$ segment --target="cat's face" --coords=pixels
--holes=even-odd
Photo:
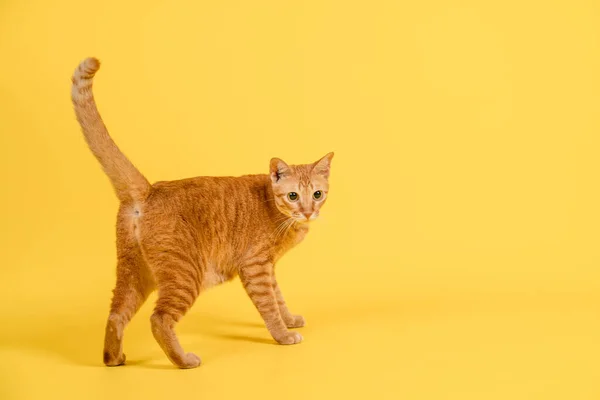
[[[288,165],[282,159],[272,158],[270,165],[270,173],[275,203],[280,212],[300,222],[309,222],[319,217],[319,211],[327,199],[329,187],[328,180],[333,153],[329,153],[315,163],[302,165]]]

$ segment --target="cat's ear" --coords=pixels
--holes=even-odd
[[[320,175],[325,176],[323,177],[328,178],[330,173],[330,169],[331,161],[335,153],[331,152],[313,164],[313,172]]]
[[[280,180],[290,175],[291,171],[289,166],[282,160],[278,158],[273,158],[270,162],[270,175],[273,183],[277,183]]]

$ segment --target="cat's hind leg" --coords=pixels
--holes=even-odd
[[[119,212],[117,223],[117,278],[110,309],[110,312],[106,326],[103,359],[106,366],[116,366],[124,364],[126,358],[123,352],[123,335],[126,326],[146,300],[148,296],[154,289],[154,280],[142,253],[140,246],[135,235],[135,222],[132,218],[132,214],[126,205],[122,205]]]
[[[155,309],[151,319],[151,326],[154,337],[172,363],[180,368],[194,368],[200,365],[201,361],[199,357],[192,353],[185,353],[177,337],[174,329],[176,324],[192,306],[200,291],[200,269],[185,255],[174,249],[170,251],[164,251],[154,254],[151,258],[151,266],[156,278],[158,293],[158,297]]]
[[[107,366],[116,366],[124,364],[126,358],[123,352],[123,335],[126,326],[145,301],[154,288],[154,284],[138,248],[119,257],[117,268],[117,280],[113,295],[108,320],[106,326],[103,360]]]

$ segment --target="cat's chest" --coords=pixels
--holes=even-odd
[[[303,241],[308,232],[308,227],[303,225],[300,226],[289,231],[282,239],[282,240],[275,245],[277,252],[280,256]]]
[[[303,241],[306,236],[308,232],[308,227],[304,226],[300,226],[292,235],[290,239],[292,243],[294,246],[298,244]]]

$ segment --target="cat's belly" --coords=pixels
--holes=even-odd
[[[228,281],[232,279],[236,276],[236,272],[233,269],[229,270],[223,270],[210,266],[205,273],[202,279],[202,283],[201,285],[202,289],[207,289]]]

